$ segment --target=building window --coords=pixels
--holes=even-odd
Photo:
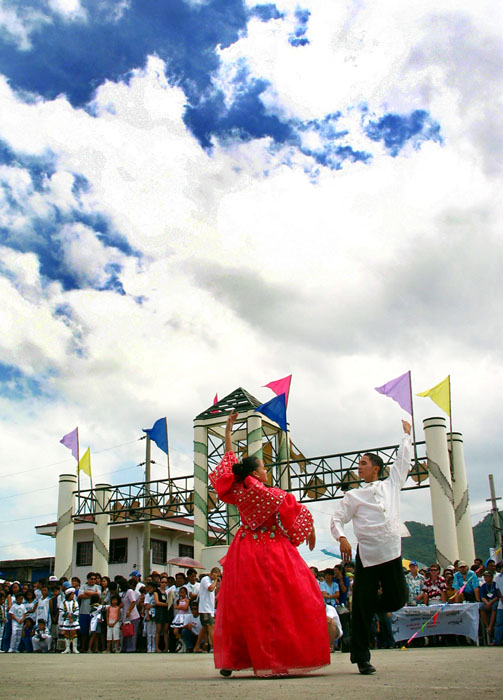
[[[127,562],[128,556],[128,538],[117,538],[115,539],[110,539],[109,562],[111,564],[122,564]]]
[[[85,541],[83,542],[77,542],[76,555],[76,566],[92,566],[92,555],[93,541]]]
[[[167,542],[165,541],[155,539],[151,539],[152,559],[152,564],[160,564],[165,565],[167,558]]]
[[[179,556],[182,557],[188,557],[193,558],[194,556],[194,546],[192,545],[183,544],[179,544]]]

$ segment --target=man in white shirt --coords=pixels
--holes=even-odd
[[[194,648],[194,652],[199,653],[203,640],[207,639],[208,643],[208,651],[212,648],[213,642],[213,632],[215,617],[215,596],[219,589],[221,578],[221,570],[217,567],[213,567],[208,577],[204,576],[200,582],[199,597],[199,612],[201,620],[202,628],[199,634],[197,642]]]
[[[382,459],[378,455],[364,454],[360,460],[358,470],[359,476],[364,482],[359,488],[347,491],[331,519],[331,533],[340,545],[341,558],[345,561],[351,561],[351,546],[344,534],[343,525],[352,520],[355,534],[358,541],[353,589],[352,612],[351,663],[358,663],[359,672],[365,675],[374,673],[375,669],[370,662],[369,639],[371,620],[376,612],[390,612],[403,607],[408,601],[408,588],[404,577],[401,558],[400,492],[410,469],[411,452],[410,423],[402,421],[404,433],[396,460],[390,469],[389,477],[380,482],[384,466]],[[382,594],[377,594],[381,586]]]

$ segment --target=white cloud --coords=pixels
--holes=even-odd
[[[82,6],[80,0],[49,0],[49,6],[52,11],[62,16],[66,21],[74,21],[77,19],[82,20],[87,18],[87,12]]]
[[[15,43],[18,49],[22,51],[27,51],[32,48],[31,39],[31,34],[39,30],[45,25],[51,22],[51,19],[43,12],[29,8],[24,8],[11,3],[4,0],[0,0],[0,27],[6,34],[8,39]]]
[[[6,480],[7,493],[56,486],[58,473],[73,467],[71,460],[42,472],[17,474],[40,463],[52,464],[68,457],[58,439],[76,424],[96,455],[92,458],[96,474],[115,471],[114,482],[140,479],[143,442],[98,454],[98,449],[134,440],[160,415],[168,415],[174,469],[189,474],[191,468],[192,418],[209,405],[216,391],[221,397],[241,385],[264,400],[270,395],[261,385],[293,371],[294,383],[288,412],[294,441],[309,455],[365,448],[398,440],[399,412],[393,402],[373,392],[374,387],[411,368],[416,390],[426,389],[450,373],[453,379],[455,428],[464,432],[471,493],[477,504],[487,494],[486,471],[496,469],[498,380],[502,376],[496,329],[499,316],[499,239],[502,212],[495,172],[490,171],[474,125],[492,99],[492,87],[477,94],[481,107],[469,99],[470,82],[448,83],[448,53],[434,67],[428,59],[420,63],[413,31],[435,8],[413,3],[395,44],[398,11],[379,3],[379,7],[354,5],[348,16],[340,5],[310,5],[309,46],[297,49],[288,46],[289,24],[251,22],[247,37],[223,52],[224,67],[219,80],[229,82],[237,61],[244,59],[255,77],[267,77],[272,84],[269,109],[303,118],[322,116],[341,105],[346,108],[362,97],[400,112],[425,106],[425,70],[434,82],[429,107],[447,134],[444,146],[428,143],[390,159],[378,143],[372,165],[348,164],[340,171],[322,170],[315,185],[303,169],[305,158],[285,149],[273,149],[269,140],[215,144],[211,156],[200,147],[183,122],[185,95],[165,79],[165,63],[153,56],[127,82],[106,82],[99,87],[89,111],[74,109],[64,97],[49,101],[34,98],[27,105],[3,79],[0,85],[0,135],[18,154],[52,159],[55,170],[37,192],[24,165],[0,167],[0,180],[5,184],[2,225],[21,242],[32,235],[36,217],[50,217],[55,209],[103,215],[141,254],[140,260],[106,246],[91,225],[62,223],[58,230],[64,262],[82,282],[100,286],[109,263],[123,266],[120,276],[126,295],[89,288],[66,291],[42,276],[36,254],[2,249],[2,362],[17,365],[30,377],[43,377],[51,396],[1,400],[1,463],[13,475]],[[426,492],[404,497],[404,518],[429,521]],[[55,489],[22,499],[33,514],[55,511]],[[427,399],[416,399],[418,435],[423,418],[438,411]],[[340,121],[357,134],[359,114],[346,109]],[[326,537],[328,503],[318,515],[321,538]],[[75,194],[75,176],[88,179],[88,188]],[[33,529],[20,523],[21,542],[32,539]],[[4,519],[14,517],[19,498],[9,503]],[[459,116],[460,104],[470,117],[463,131]],[[472,12],[471,19],[488,32],[487,22]],[[158,456],[157,475],[165,474],[164,457]],[[326,86],[327,65],[335,78]],[[377,16],[386,7],[390,23]]]

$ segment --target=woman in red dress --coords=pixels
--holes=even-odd
[[[279,489],[266,487],[267,472],[261,459],[249,456],[239,463],[232,450],[231,430],[238,414],[232,412],[228,417],[225,434],[225,457],[209,477],[220,499],[238,507],[242,523],[225,557],[223,578],[219,593],[214,636],[214,662],[223,675],[230,675],[231,671],[252,668],[257,677],[305,673],[330,664],[330,653],[325,606],[317,581],[297,551],[297,546],[306,540],[311,550],[315,547],[315,534],[312,515],[293,496]]]

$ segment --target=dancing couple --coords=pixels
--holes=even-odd
[[[317,581],[297,551],[297,547],[306,540],[311,551],[315,546],[316,538],[312,515],[292,494],[266,486],[267,471],[261,459],[250,455],[239,462],[232,449],[232,428],[239,414],[231,412],[225,426],[225,457],[208,477],[220,499],[237,507],[242,522],[224,560],[224,572],[219,594],[214,637],[214,665],[225,676],[230,676],[232,671],[252,668],[256,676],[277,676],[306,673],[330,664],[329,630],[325,604]],[[365,487],[347,492],[332,519],[332,534],[340,543],[342,558],[349,561],[352,549],[344,535],[343,525],[352,519],[359,542],[353,597],[353,631],[351,639],[351,659],[363,674],[373,673],[368,648],[368,630],[374,610],[381,609],[394,610],[404,605],[405,580],[401,574],[399,513],[399,493],[410,467],[410,425],[403,421],[404,437],[397,459],[385,481],[378,481],[383,462],[377,455],[364,455],[360,461],[359,472]],[[378,598],[378,587],[382,586],[382,595]],[[354,497],[360,490],[364,496]]]

